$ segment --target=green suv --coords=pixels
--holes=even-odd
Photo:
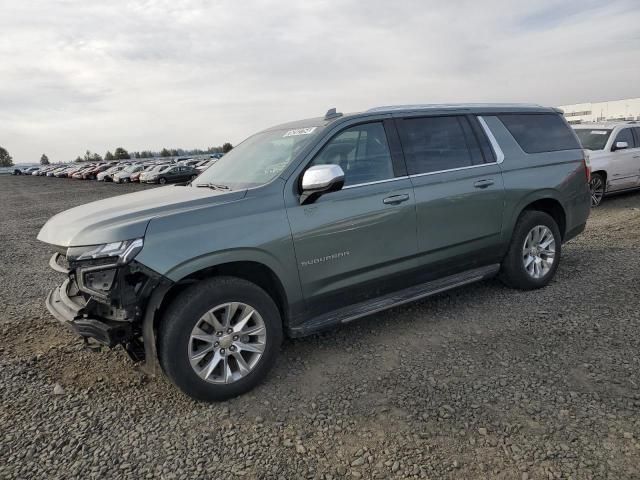
[[[559,266],[562,244],[583,231],[590,209],[589,169],[577,138],[557,109],[528,105],[424,105],[385,107],[345,116],[332,109],[325,116],[277,126],[251,136],[187,185],[169,186],[101,200],[60,213],[47,221],[37,238],[55,247],[50,266],[66,275],[63,284],[50,292],[45,302],[51,314],[78,334],[112,347],[122,345],[134,360],[145,360],[152,371],[159,365],[177,387],[198,400],[220,400],[246,392],[262,380],[274,363],[283,337],[303,336],[430,295],[498,275],[508,286],[526,290],[547,286]]]

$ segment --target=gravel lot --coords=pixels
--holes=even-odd
[[[329,333],[285,343],[279,362],[266,383],[246,396],[221,404],[201,404],[186,398],[163,378],[147,378],[121,349],[92,352],[54,321],[44,306],[45,293],[63,279],[47,267],[51,251],[34,237],[49,216],[76,205],[146,187],[47,178],[1,176],[0,187],[0,478],[325,478],[503,478],[508,479],[587,478],[640,479],[640,193],[611,198],[593,212],[586,233],[566,246],[556,280],[544,290],[527,293],[509,290],[496,281],[485,282],[367,318]]]

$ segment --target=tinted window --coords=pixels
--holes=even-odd
[[[500,119],[523,150],[527,153],[536,153],[575,149],[581,148],[572,131],[566,124],[559,114],[504,114],[499,116]]]
[[[583,148],[591,150],[603,150],[611,134],[612,130],[608,129],[600,129],[580,128],[575,130],[576,133],[583,147]]]
[[[627,143],[629,148],[633,148],[634,146],[634,139],[632,133],[631,128],[626,128],[621,130],[620,131],[616,137],[614,145],[618,142],[625,142]]]
[[[338,164],[342,168],[345,174],[345,186],[389,179],[394,177],[391,158],[384,128],[381,123],[369,123],[352,127],[341,132],[330,140],[322,149],[310,165]]]
[[[440,171],[470,166],[474,164],[474,157],[481,159],[475,163],[482,163],[479,147],[465,117],[450,116],[448,117],[431,117],[408,119],[403,119],[397,123],[409,174],[416,174]],[[466,136],[464,130],[468,130]]]

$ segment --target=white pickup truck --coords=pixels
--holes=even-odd
[[[640,188],[640,123],[632,122],[613,122],[611,123],[596,123],[573,125],[575,131],[581,142],[584,149],[588,150],[592,172],[590,185],[592,207],[598,206],[605,195]]]

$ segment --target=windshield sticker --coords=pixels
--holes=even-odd
[[[302,128],[290,130],[286,132],[283,136],[284,137],[296,136],[303,135],[307,135],[313,133],[317,127],[305,127],[307,128]]]
[[[591,131],[590,134],[595,135],[606,135],[607,133],[607,131]]]

